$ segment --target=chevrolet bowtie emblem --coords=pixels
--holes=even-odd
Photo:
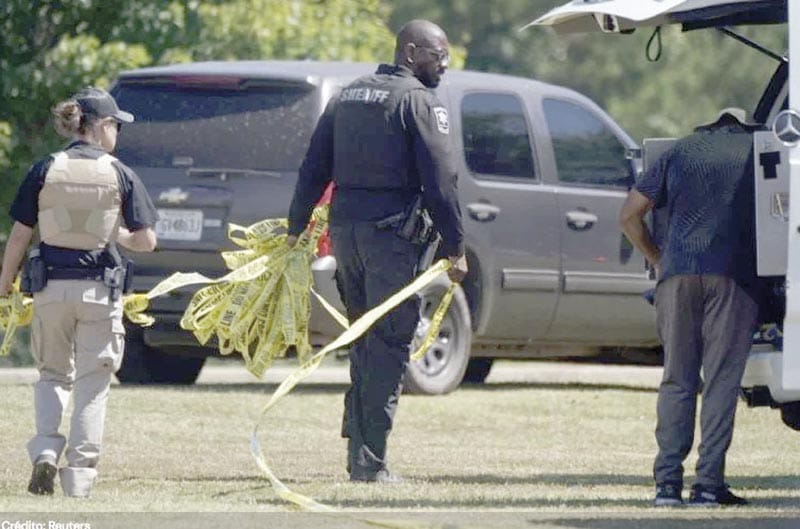
[[[178,204],[182,203],[186,201],[188,197],[188,193],[179,188],[175,187],[161,192],[159,196],[159,201],[164,202],[171,204]]]

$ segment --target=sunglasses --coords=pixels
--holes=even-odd
[[[437,62],[443,66],[448,66],[450,59],[449,51],[447,50],[437,49],[425,46],[416,46],[419,48],[426,50]]]

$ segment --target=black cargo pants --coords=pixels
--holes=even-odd
[[[342,436],[348,438],[348,469],[352,477],[367,479],[386,467],[386,440],[391,429],[402,385],[402,377],[409,359],[409,348],[418,320],[418,298],[413,296],[374,324],[361,338],[352,344],[349,352],[351,385],[345,396]],[[343,226],[331,225],[330,232],[337,264],[337,282],[350,322],[354,321],[409,283],[413,279],[419,253],[418,246],[397,236],[392,229],[379,229],[371,221],[353,223]]]

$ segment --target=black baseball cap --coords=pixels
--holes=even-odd
[[[103,89],[94,87],[87,87],[75,94],[74,98],[80,106],[82,112],[87,115],[92,115],[101,118],[113,118],[119,122],[126,123],[133,123],[134,117],[131,113],[120,110],[112,95]]]

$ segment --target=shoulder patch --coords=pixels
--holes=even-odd
[[[443,134],[449,134],[449,121],[448,114],[447,110],[443,107],[434,107],[433,112],[435,112],[437,129]]]

